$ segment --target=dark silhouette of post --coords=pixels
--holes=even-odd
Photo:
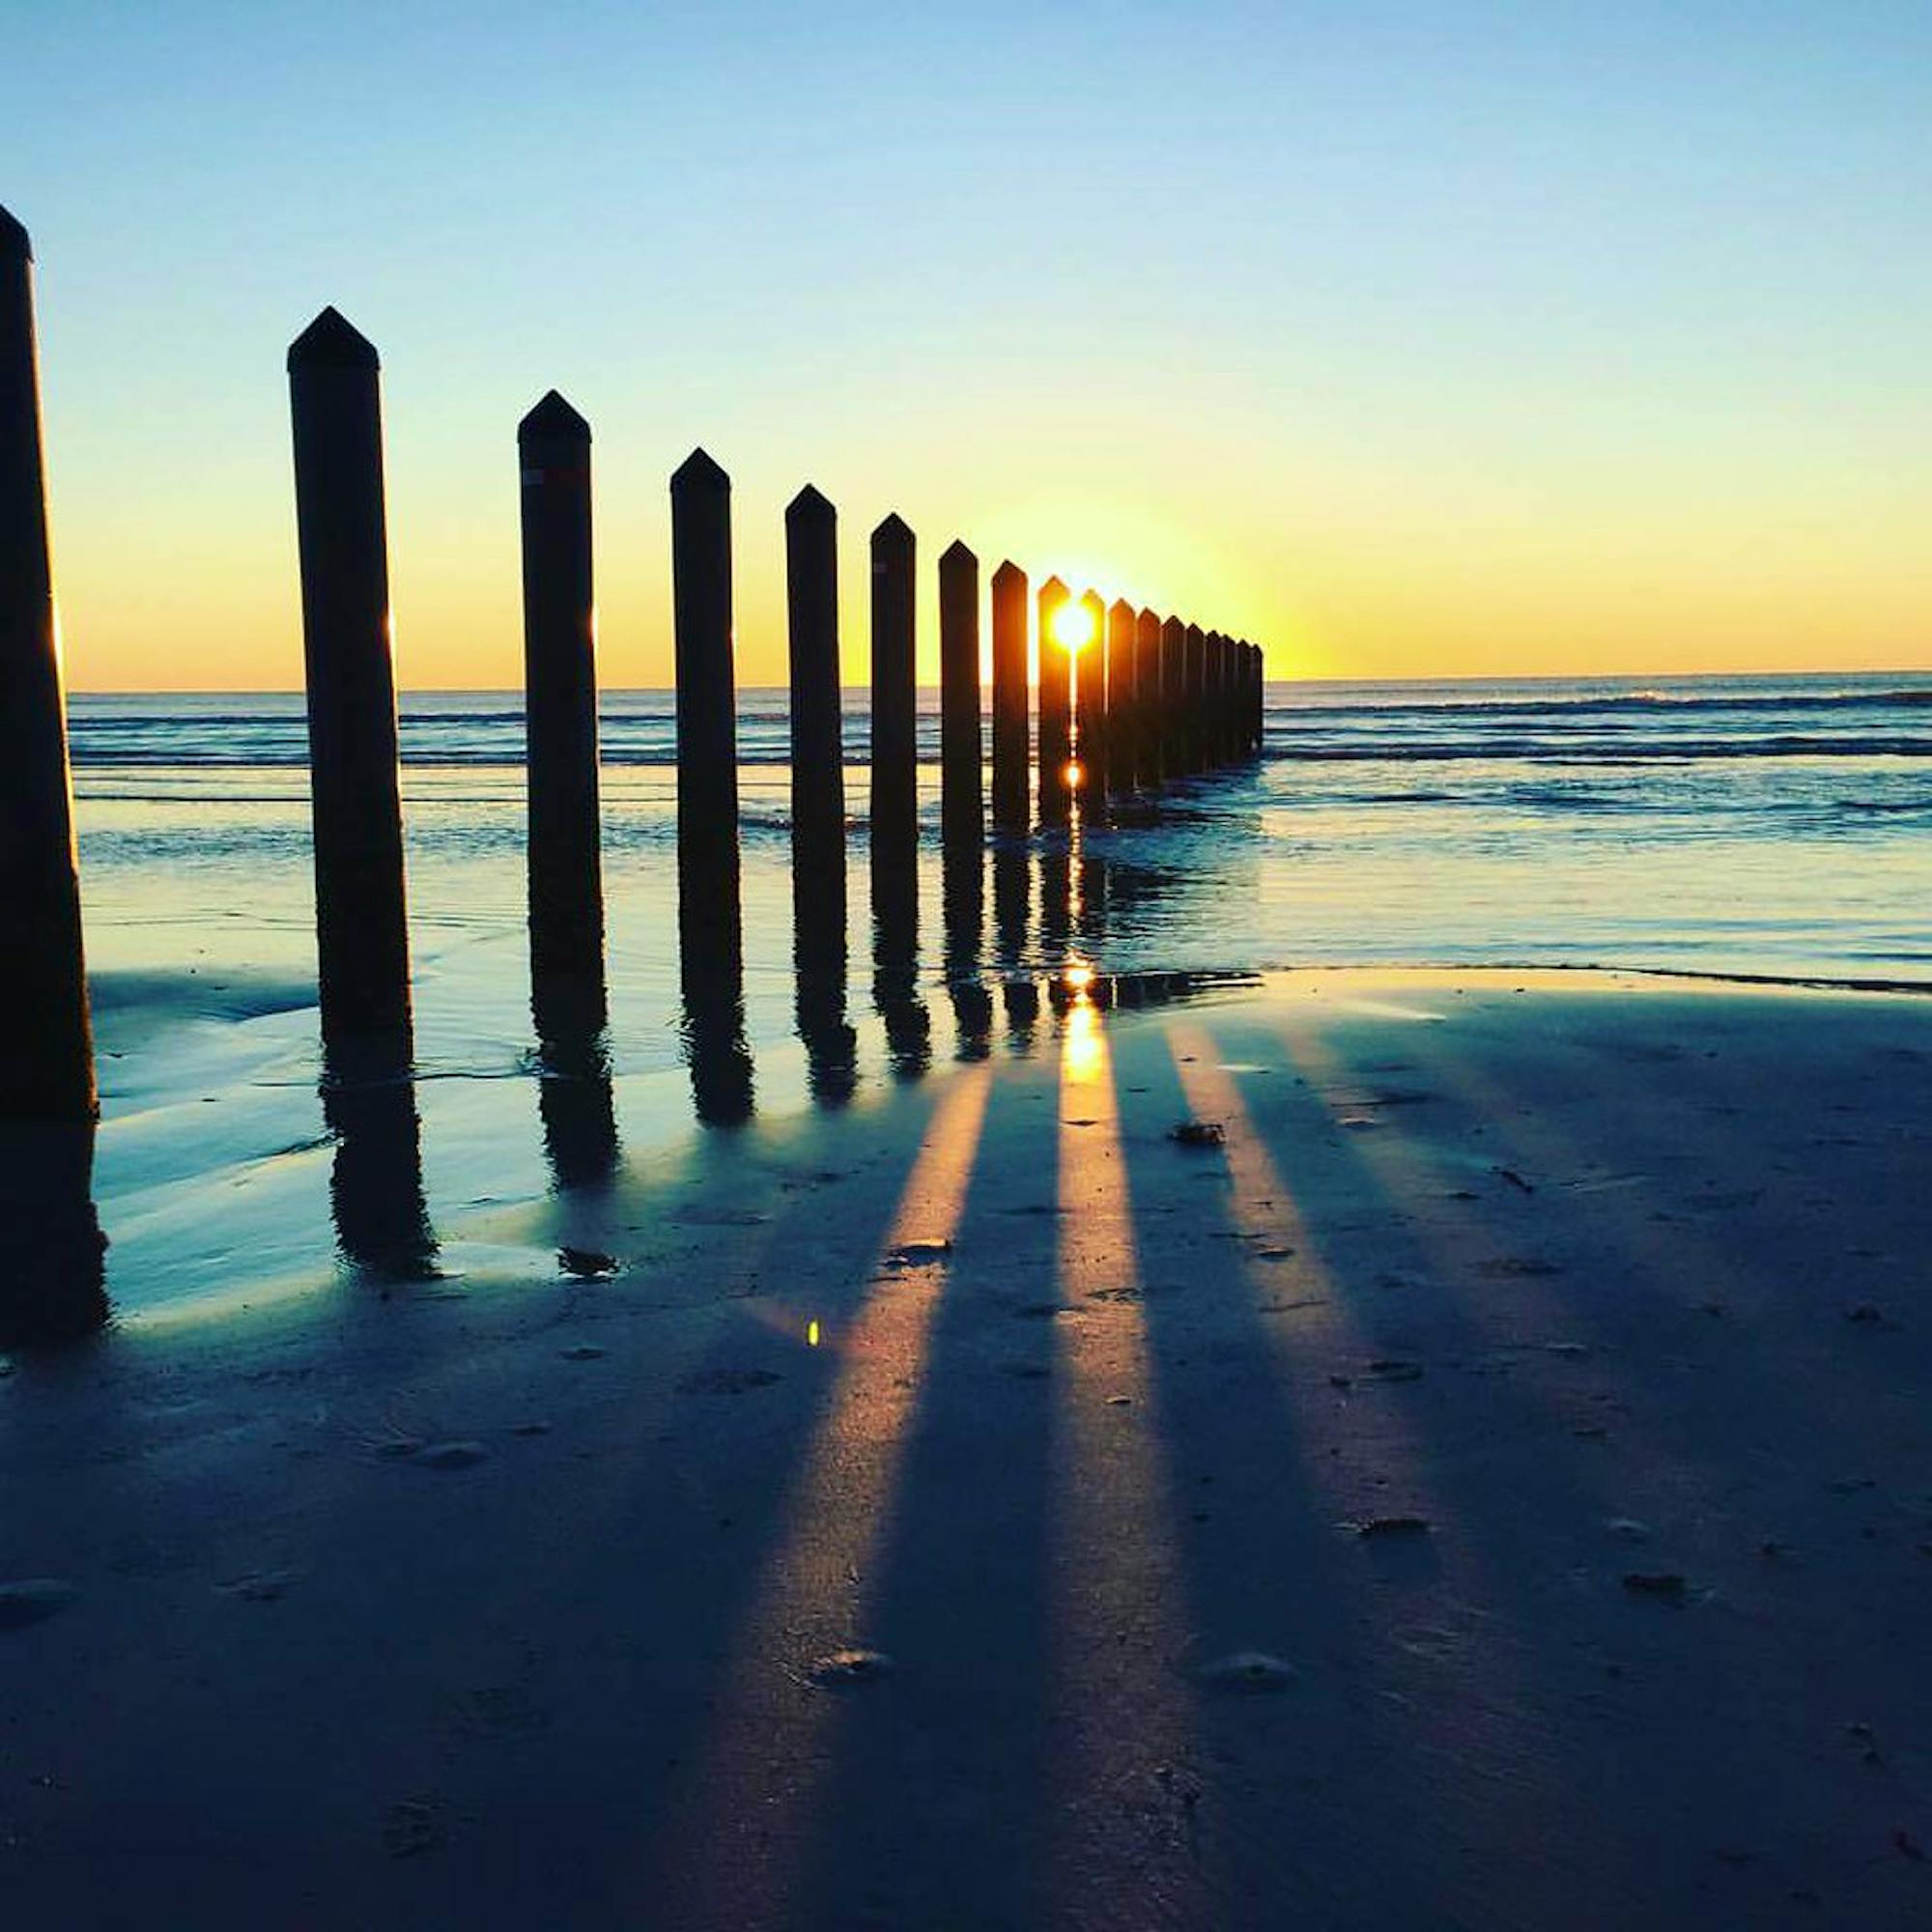
[[[794,911],[797,920],[819,916],[839,936],[841,967],[845,906],[843,753],[838,626],[837,512],[827,498],[809,484],[792,501],[785,514],[789,636],[791,799]]]
[[[1264,658],[1261,646],[1249,644],[1247,648],[1249,661],[1248,748],[1251,755],[1259,757],[1263,750],[1264,726]]]
[[[1204,672],[1208,763],[1210,768],[1219,768],[1228,762],[1226,739],[1227,658],[1224,637],[1217,632],[1208,632],[1204,639]]]
[[[1105,603],[1091,587],[1081,597],[1085,644],[1073,657],[1071,666],[1075,707],[1075,761],[1079,769],[1078,791],[1084,823],[1104,821],[1108,789],[1108,642]]]
[[[1159,727],[1161,774],[1164,783],[1183,775],[1186,769],[1185,689],[1185,630],[1180,619],[1169,616],[1161,625],[1159,654],[1162,704]]]
[[[335,1140],[330,1179],[330,1203],[340,1257],[351,1267],[376,1283],[430,1282],[440,1277],[438,1241],[429,1216],[423,1183],[420,1122],[410,1066],[389,1037],[326,1039],[321,1093],[325,1122]]]
[[[1069,766],[1072,753],[1071,713],[1071,676],[1068,652],[1057,634],[1061,612],[1070,601],[1070,591],[1056,576],[1041,586],[1037,596],[1039,822],[1043,825],[1065,824],[1069,817],[1071,794]]]
[[[917,860],[917,729],[915,654],[916,539],[908,526],[895,513],[878,525],[871,537],[871,651],[870,843],[872,871],[876,881],[882,869],[911,874]]]
[[[1107,784],[1110,797],[1129,794],[1135,789],[1138,767],[1138,668],[1135,611],[1123,598],[1110,607],[1107,615]]]
[[[521,479],[528,831],[527,858],[530,957],[539,1033],[550,1036],[544,1013],[558,994],[578,1008],[578,1018],[602,1023],[604,994],[595,628],[592,566],[589,424],[554,389],[525,416],[517,431]]]
[[[1163,779],[1161,716],[1163,701],[1161,683],[1161,618],[1150,608],[1137,615],[1135,645],[1136,781],[1141,788],[1158,787]]]
[[[323,311],[288,351],[301,584],[314,844],[321,1020],[325,1040],[384,1037],[406,1041],[411,1024],[408,930],[386,547],[379,358],[373,346],[331,306]]]
[[[733,649],[730,484],[727,474],[701,448],[694,451],[670,479],[678,768],[677,782],[680,932],[687,969],[704,964],[689,958],[695,944],[728,972],[737,965],[740,952],[740,881]]]
[[[1025,832],[1030,826],[1030,713],[1028,668],[1028,582],[1025,572],[1008,560],[993,575],[991,589],[992,653],[992,819],[997,829]]]
[[[1190,776],[1204,771],[1208,766],[1206,718],[1207,695],[1206,670],[1206,636],[1200,626],[1189,623],[1184,634],[1183,680],[1185,729],[1185,759],[1183,768]]]
[[[47,523],[29,238],[24,228],[0,208],[0,994],[7,1017],[0,1053],[0,1347],[84,1333],[105,1320],[101,1237],[90,1194],[97,1100],[73,836],[62,670]]]
[[[980,718],[979,566],[974,552],[956,540],[939,559],[941,682],[942,837],[948,848],[969,846],[977,852],[984,838],[983,768]]]

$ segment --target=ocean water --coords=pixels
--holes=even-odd
[[[1180,784],[1116,824],[991,849],[977,878],[946,877],[938,854],[937,718],[928,693],[923,724],[924,847],[916,923],[875,927],[867,886],[864,693],[847,693],[848,919],[842,986],[794,973],[783,694],[743,694],[744,979],[705,1014],[686,1007],[677,959],[673,731],[669,694],[611,692],[602,707],[610,1028],[568,1059],[537,1041],[528,1001],[521,712],[504,694],[410,694],[401,704],[415,1013],[414,1077],[350,1094],[325,1083],[316,1025],[305,733],[298,696],[75,696],[71,714],[83,897],[103,1087],[95,1178],[113,1305],[125,1320],[325,1287],[339,1271],[528,1279],[544,1242],[598,1246],[603,1177],[654,1175],[696,1160],[720,1123],[781,1137],[810,1108],[880,1106],[930,1068],[991,1052],[1048,1052],[1070,968],[1091,968],[1103,1002],[1192,997],[1264,970],[1328,964],[1601,966],[1932,987],[1932,675],[1663,682],[1272,686],[1264,757]]]

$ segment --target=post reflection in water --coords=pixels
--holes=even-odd
[[[843,898],[799,893],[794,898],[795,1025],[807,1054],[809,1087],[815,1103],[832,1109],[850,1102],[857,1085],[857,1033],[848,1021],[846,1008],[847,952]]]
[[[681,1035],[697,1119],[707,1126],[738,1126],[751,1119],[754,1106],[753,1065],[745,1037],[742,955],[735,904],[727,919],[715,922],[688,916],[681,920],[680,974],[682,996]]]
[[[890,1064],[895,1076],[902,1080],[919,1079],[930,1066],[930,1014],[918,994],[919,968],[917,874],[895,866],[873,870],[874,956],[873,997],[876,1009],[884,1024]]]
[[[979,840],[952,843],[946,849],[944,879],[945,975],[948,996],[953,1011],[957,1039],[956,1058],[965,1063],[985,1060],[990,1052],[992,1000],[980,979],[984,887],[983,852]]]
[[[993,846],[993,895],[998,965],[1004,973],[1017,972],[1024,958],[1031,907],[1031,855],[1024,841],[1004,838]]]
[[[423,1185],[419,1120],[407,1041],[339,1039],[326,1044],[321,1096],[326,1123],[337,1141],[329,1187],[338,1249],[347,1264],[377,1280],[396,1283],[438,1279],[438,1242],[430,1222]]]
[[[88,1122],[22,1122],[0,1126],[0,1349],[74,1341],[102,1327],[109,1317],[104,1263],[106,1246],[91,1193],[96,1124]]]
[[[538,980],[533,992],[532,1012],[537,1032],[538,1102],[546,1154],[557,1191],[608,1181],[621,1159],[605,1021],[606,992],[600,973],[593,984]]]

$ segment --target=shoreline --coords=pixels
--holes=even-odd
[[[1,1577],[0,1660],[14,1664],[0,1808],[0,1899],[80,1927],[120,1924],[135,1893],[202,1927],[259,1924],[265,1868],[284,1917],[398,1928],[473,1918],[658,1926],[1424,1924],[1917,1924],[1931,1904],[1932,1668],[1905,1634],[1932,1578],[1932,1339],[1919,1259],[1932,1248],[1932,1009],[1889,995],[1586,980],[1558,969],[1520,993],[1520,974],[1321,972],[1165,1007],[1053,1002],[983,1058],[862,1086],[852,1103],[633,1140],[623,1075],[616,1165],[569,1186],[544,1165],[525,1079],[424,1083],[418,1141],[436,1269],[408,1281],[335,1262],[251,1313],[185,1301],[0,1376]],[[169,1213],[292,1225],[270,1166],[185,1187]],[[1189,1118],[1220,1125],[1220,1145],[1183,1147],[1169,1132]],[[327,1141],[281,1160],[323,1188]]]

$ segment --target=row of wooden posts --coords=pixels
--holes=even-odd
[[[289,351],[308,687],[324,1034],[377,1035],[408,1026],[407,941],[384,521],[378,354],[332,307]],[[520,423],[531,958],[537,983],[601,989],[602,944],[589,423],[554,390]],[[1038,591],[1037,823],[1099,822],[1122,797],[1255,754],[1262,727],[1262,654],[1257,646],[1089,592],[1078,604],[1057,577]],[[730,481],[701,448],[671,475],[680,924],[685,950],[737,955],[739,859]],[[786,510],[794,895],[817,920],[843,919],[846,812],[838,648],[837,510],[809,485]],[[869,852],[875,885],[888,892],[914,873],[918,846],[915,532],[895,514],[872,531]],[[939,559],[942,836],[949,848],[986,838],[978,558],[957,541]],[[1009,561],[992,576],[991,824],[1021,834],[1033,823],[1027,576]]]
[[[58,627],[51,573],[29,236],[0,209],[0,1276],[82,1257],[98,1278],[100,1239],[89,1195],[97,1089],[84,965]],[[326,1045],[409,1041],[410,971],[377,351],[331,307],[289,350],[312,795],[320,1005]],[[1134,794],[1252,755],[1261,746],[1262,653],[1249,643],[1049,582],[1038,590],[1037,747],[1030,715],[1028,578],[1009,561],[992,575],[991,801],[982,794],[979,560],[957,542],[939,559],[943,840],[951,852],[1001,836],[1100,820]],[[533,980],[568,1004],[575,1024],[603,1020],[603,947],[588,423],[553,391],[520,424],[527,744],[529,910]],[[739,854],[729,479],[700,449],[671,476],[680,929],[689,985],[739,954]],[[808,487],[786,510],[794,881],[801,917],[844,927],[845,829],[835,508]],[[876,901],[914,891],[918,840],[914,532],[895,515],[871,533],[870,855]]]

